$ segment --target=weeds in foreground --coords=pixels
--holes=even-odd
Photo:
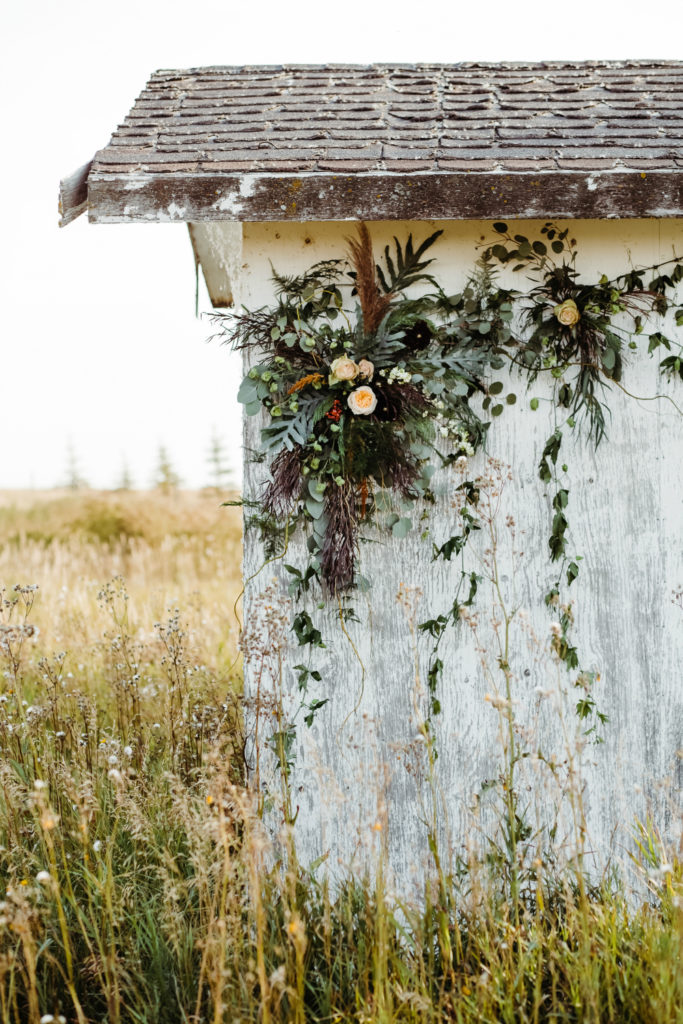
[[[675,1024],[682,1015],[683,878],[680,864],[649,822],[638,826],[636,857],[650,897],[639,906],[615,876],[598,886],[587,881],[578,862],[521,874],[518,836],[494,856],[472,854],[454,877],[439,870],[418,908],[392,900],[384,886],[381,832],[373,878],[345,878],[335,885],[298,865],[290,827],[275,845],[263,826],[256,794],[244,786],[244,741],[238,685],[222,656],[209,657],[192,602],[186,615],[173,604],[151,629],[140,629],[136,605],[119,578],[98,588],[97,621],[101,635],[82,638],[79,654],[98,666],[79,673],[68,651],[49,652],[33,624],[41,616],[41,590],[15,585],[4,592],[0,625],[0,875],[4,893],[0,905],[0,1021],[15,1024],[106,1022],[110,1024],[190,1024],[246,1021],[389,1022],[601,1022]],[[504,736],[510,723],[504,661],[499,709]],[[507,752],[508,766],[520,750],[517,733]]]

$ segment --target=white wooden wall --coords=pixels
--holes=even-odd
[[[448,633],[440,652],[446,666],[439,696],[444,710],[435,721],[436,766],[434,787],[430,787],[420,724],[426,709],[426,674],[432,640],[414,633],[397,594],[402,584],[415,604],[414,622],[434,617],[451,605],[460,565],[431,561],[432,539],[441,542],[453,533],[452,494],[455,478],[441,473],[433,479],[442,492],[423,541],[417,528],[404,540],[362,545],[360,570],[374,582],[370,593],[352,598],[361,622],[347,627],[365,670],[340,629],[337,608],[306,605],[328,646],[310,661],[324,676],[309,696],[330,698],[310,730],[299,719],[293,789],[299,855],[306,863],[324,855],[333,874],[371,861],[382,845],[401,891],[423,878],[428,859],[425,824],[435,812],[444,848],[456,855],[491,825],[490,793],[477,812],[476,795],[499,763],[499,721],[471,631],[465,626]],[[672,836],[679,826],[680,752],[683,742],[683,611],[672,603],[672,590],[683,582],[683,418],[667,401],[637,402],[614,388],[607,400],[613,412],[608,438],[596,453],[591,445],[567,440],[560,460],[569,463],[571,552],[583,555],[581,574],[570,595],[577,601],[574,637],[583,665],[602,674],[594,697],[610,718],[601,745],[585,745],[579,760],[591,850],[599,866],[609,850],[622,858],[634,819],[651,812],[658,827]],[[542,599],[556,572],[547,555],[551,494],[536,476],[541,447],[554,426],[550,402],[531,413],[527,399],[545,394],[541,384],[524,393],[524,381],[516,379],[517,402],[490,428],[489,453],[510,465],[513,479],[506,491],[500,525],[508,512],[516,519],[521,559],[500,550],[506,592],[523,611],[513,627],[515,712],[528,732],[530,749],[555,755],[562,771],[566,746],[577,730],[573,691],[561,716],[554,701],[538,694],[567,683],[548,655],[550,617]],[[276,639],[280,611],[292,619],[286,596],[286,574],[277,561],[266,566],[254,533],[245,539],[245,619],[250,637],[272,645],[266,659],[246,658],[246,695],[263,700],[272,689],[288,714],[299,704],[293,665],[308,659],[308,648],[289,647],[280,663]],[[295,224],[244,224],[241,275],[232,285],[237,302],[253,309],[271,301],[270,266],[289,274],[303,270],[317,260],[342,255],[351,226],[343,223]],[[591,279],[683,253],[683,221],[573,221],[581,273]],[[422,238],[438,226],[446,230],[434,249],[436,275],[448,291],[459,291],[475,258],[474,243],[491,228],[479,222],[370,224],[377,251],[394,236]],[[549,771],[532,758],[525,762],[523,784],[531,820],[549,816],[557,794]],[[624,385],[637,396],[668,392],[683,409],[683,388],[665,384],[648,356],[634,353],[624,375]],[[483,586],[476,603],[485,648],[491,649],[491,593]],[[258,496],[266,471],[246,455],[245,495]],[[257,418],[246,424],[246,448],[259,448]],[[277,781],[262,757],[260,784],[277,791]],[[305,562],[301,542],[292,542],[286,560],[296,565]],[[266,708],[259,721],[261,747],[274,718]],[[479,454],[467,475],[483,470],[487,456]],[[542,225],[520,221],[519,230],[528,235]]]

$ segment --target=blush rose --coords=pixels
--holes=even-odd
[[[342,356],[334,360],[330,367],[330,384],[342,381],[353,381],[358,375],[359,371],[359,367],[353,360],[346,356]]]

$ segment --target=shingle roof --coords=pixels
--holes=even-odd
[[[107,146],[95,156],[88,182],[90,219],[323,219],[349,216],[392,217],[407,206],[427,216],[537,215],[587,215],[682,214],[683,136],[683,62],[624,61],[580,63],[326,66],[218,67],[156,72]],[[537,193],[531,204],[518,195],[521,184]],[[350,186],[327,188],[341,176]],[[300,182],[292,194],[292,174]],[[507,211],[499,189],[508,194]]]

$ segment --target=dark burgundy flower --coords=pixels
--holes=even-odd
[[[432,338],[432,332],[429,324],[422,320],[418,320],[405,332],[404,339],[404,345],[412,351],[418,351],[427,348]]]

